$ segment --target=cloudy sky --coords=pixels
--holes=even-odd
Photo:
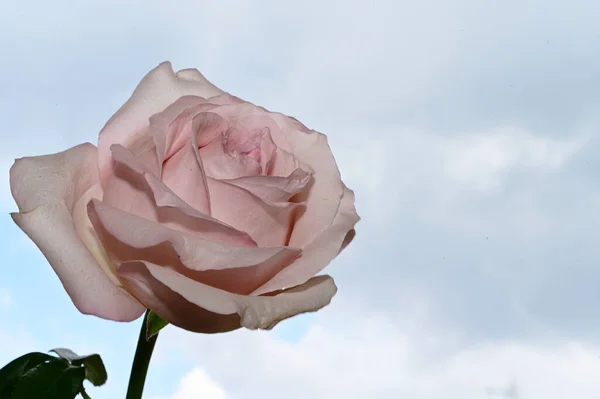
[[[354,243],[326,270],[335,277],[340,290],[331,305],[319,313],[286,321],[270,332],[239,331],[219,336],[200,336],[169,327],[160,334],[146,389],[147,399],[343,398],[348,399],[475,399],[496,398],[529,399],[600,398],[600,235],[600,160],[600,5],[593,1],[379,0],[229,1],[6,1],[0,2],[0,178],[0,319],[0,365],[25,352],[67,346],[80,353],[101,352],[109,371],[109,381],[105,387],[88,389],[93,399],[123,398],[141,320],[124,325],[78,314],[39,251],[12,222],[7,214],[16,209],[8,189],[8,169],[16,157],[56,152],[85,141],[95,142],[100,128],[129,95],[144,74],[165,59],[177,69],[195,67],[222,89],[269,109],[293,115],[312,128],[327,134],[347,185],[355,190],[361,220]]]

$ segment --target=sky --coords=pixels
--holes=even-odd
[[[106,386],[87,389],[93,399],[123,398],[141,321],[117,323],[79,314],[40,252],[12,222],[7,213],[16,210],[8,185],[8,170],[15,158],[57,152],[85,141],[94,143],[102,126],[123,103],[145,73],[166,59],[177,69],[196,68],[221,89],[266,108],[294,116],[310,128],[326,133],[346,184],[356,192],[356,206],[361,217],[354,242],[325,270],[335,278],[339,290],[331,305],[317,313],[287,320],[268,333],[242,330],[220,335],[196,335],[170,326],[161,332],[149,372],[145,399],[343,398],[348,399],[529,399],[600,398],[600,247],[597,243],[600,220],[600,89],[600,4],[592,1],[390,0],[357,1],[309,0],[294,2],[248,0],[194,1],[0,1],[0,171],[0,319],[0,365],[24,353],[66,346],[79,353],[101,353],[110,375]]]

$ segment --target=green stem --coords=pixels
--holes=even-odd
[[[146,332],[148,316],[150,311],[148,309],[144,316],[143,322],[139,337],[136,351],[132,366],[127,394],[126,399],[142,399],[142,395],[149,364],[158,335],[157,333],[147,340],[146,337]]]

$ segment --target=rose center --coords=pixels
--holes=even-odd
[[[257,161],[260,161],[261,153],[261,144],[265,131],[263,130],[251,131],[241,128],[232,128],[224,133],[223,141],[225,148],[228,153],[236,153],[245,155]]]

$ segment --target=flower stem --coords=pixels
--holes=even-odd
[[[149,364],[158,335],[157,333],[147,340],[146,337],[146,332],[148,316],[150,311],[147,310],[144,317],[132,366],[127,394],[126,399],[142,399],[142,395]]]

